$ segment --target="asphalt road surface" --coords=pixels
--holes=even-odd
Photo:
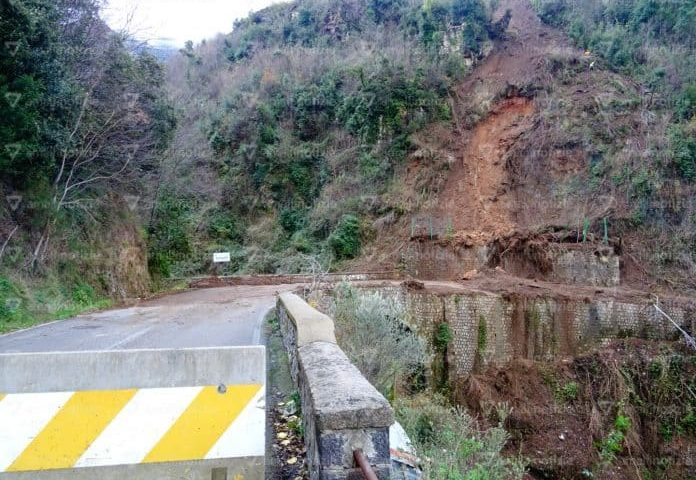
[[[299,285],[272,285],[268,286],[241,286],[192,290],[142,302],[135,306],[83,315],[0,336],[0,353],[56,351],[76,351],[154,348],[177,348],[254,345],[262,343],[261,335],[263,318],[274,305],[277,293],[294,289]]]

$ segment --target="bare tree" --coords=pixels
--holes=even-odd
[[[148,161],[149,154],[155,147],[157,139],[152,130],[151,107],[152,95],[144,97],[141,92],[148,89],[147,83],[162,80],[148,78],[148,65],[138,65],[139,59],[130,55],[123,46],[125,39],[105,29],[94,28],[87,33],[82,55],[88,62],[81,60],[76,65],[79,83],[85,87],[82,99],[62,150],[58,155],[50,202],[46,209],[47,218],[33,250],[29,266],[33,269],[44,260],[57,222],[67,208],[80,209],[92,218],[93,200],[113,184],[133,184],[137,180],[139,167]]]

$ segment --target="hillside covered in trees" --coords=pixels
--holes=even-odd
[[[435,207],[447,202],[446,180],[472,130],[502,98],[523,97],[535,104],[534,126],[522,135],[507,156],[514,201],[506,215],[515,220],[486,239],[518,231],[535,232],[550,228],[571,228],[619,238],[639,269],[691,288],[694,269],[693,171],[694,165],[694,9],[686,2],[635,1],[589,2],[540,1],[532,4],[542,21],[558,29],[552,38],[531,37],[529,20],[509,5],[471,0],[378,2],[357,0],[341,2],[307,1],[273,6],[237,23],[231,34],[185,50],[169,66],[168,85],[183,118],[167,162],[167,180],[152,228],[151,266],[161,274],[190,274],[208,270],[213,249],[230,249],[234,260],[224,272],[299,272],[318,261],[325,269],[390,269],[399,265],[399,253],[415,228],[427,223],[455,238],[466,227],[456,222],[459,211],[482,207],[450,201],[449,212]],[[513,44],[520,66],[502,55]],[[566,211],[555,211],[562,196]],[[549,179],[549,169],[563,172]],[[503,74],[486,67],[493,63]],[[527,59],[541,64],[521,65]]]
[[[150,292],[149,276],[146,267],[146,216],[138,203],[139,194],[156,178],[163,152],[172,135],[176,120],[172,105],[165,96],[164,68],[151,54],[134,54],[126,45],[126,37],[110,30],[99,16],[100,2],[89,0],[1,2],[0,30],[4,45],[0,52],[0,191],[3,201],[0,207],[0,259],[3,268],[0,278],[0,331],[36,321],[37,317],[64,315],[114,299]]]
[[[189,44],[164,64],[100,21],[97,0],[25,0],[3,3],[0,87],[1,184],[0,249],[2,298],[14,298],[1,317],[15,325],[32,312],[70,312],[103,299],[143,295],[169,278],[211,274],[400,269],[407,243],[422,233],[451,242],[485,246],[517,234],[530,238],[548,231],[575,231],[577,238],[604,239],[625,253],[623,270],[629,283],[684,290],[696,288],[696,207],[693,203],[696,177],[696,63],[694,51],[696,12],[692,3],[657,0],[562,1],[406,0],[303,0],[275,5],[236,22],[231,32],[197,45]],[[231,251],[233,261],[220,268],[211,264],[214,251]],[[491,165],[472,160],[493,150],[498,157]],[[493,173],[481,179],[470,171]]]

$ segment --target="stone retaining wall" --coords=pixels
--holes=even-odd
[[[452,280],[459,279],[466,273],[475,269],[479,269],[488,262],[488,249],[484,246],[476,246],[472,247],[444,245],[436,241],[419,240],[410,242],[402,255],[402,260],[405,272],[412,277],[424,280]]]
[[[632,302],[605,297],[591,298],[562,298],[550,295],[527,296],[471,290],[460,293],[436,293],[396,286],[370,287],[404,305],[407,312],[407,324],[425,339],[432,340],[436,328],[443,323],[448,324],[454,337],[448,349],[448,361],[452,378],[461,378],[471,373],[475,368],[493,363],[504,363],[514,358],[524,358],[536,360],[552,360],[581,353],[612,339],[629,337],[662,340],[677,339],[680,335],[671,323],[656,311],[649,300]],[[684,329],[693,335],[696,330],[696,302],[663,300],[660,305],[663,310]]]
[[[586,244],[550,244],[545,252],[548,270],[542,272],[535,260],[512,253],[507,253],[501,260],[499,266],[508,273],[516,276],[560,283],[600,286],[610,287],[620,285],[620,258],[610,248]],[[457,280],[473,270],[479,270],[489,264],[489,249],[485,246],[474,246],[450,245],[435,241],[420,240],[411,242],[405,250],[402,257],[405,272],[412,277],[424,280]]]
[[[333,320],[311,307],[298,296],[291,293],[283,293],[278,297],[277,312],[284,343],[289,357],[292,377],[299,390],[302,405],[305,441],[311,480],[330,480],[363,478],[354,465],[353,454],[354,449],[362,449],[380,479],[388,479],[390,467],[389,428],[394,422],[393,412],[388,402],[360,373],[336,343]]]
[[[517,255],[508,255],[503,258],[500,265],[507,273],[517,276],[529,278],[534,278],[551,282],[572,284],[611,287],[620,285],[620,259],[611,248],[593,248],[597,246],[587,244],[550,244],[546,254],[551,270],[541,273],[534,261]]]

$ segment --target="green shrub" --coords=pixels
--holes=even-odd
[[[360,223],[357,217],[349,214],[342,217],[339,223],[332,233],[329,238],[329,244],[337,258],[342,259],[347,259],[356,257],[360,253],[361,246]]]
[[[508,434],[501,425],[484,431],[478,429],[473,419],[462,409],[450,406],[444,398],[439,396],[429,397],[423,395],[412,398],[399,399],[394,406],[397,418],[408,434],[421,459],[425,478],[432,480],[472,480],[476,479],[495,480],[511,480],[524,478],[524,463],[513,457],[503,456],[503,449],[508,439]]]
[[[684,89],[677,102],[676,112],[679,118],[687,121],[696,116],[696,83],[690,83]]]
[[[279,223],[286,232],[292,234],[302,229],[306,226],[306,217],[307,213],[305,209],[289,208],[284,208],[280,210],[279,219]]]
[[[359,163],[360,173],[369,181],[373,181],[384,180],[390,168],[389,162],[366,153],[360,156]]]
[[[487,323],[485,317],[482,315],[479,316],[479,321],[477,333],[477,350],[481,355],[485,351],[487,344]]]
[[[436,352],[444,352],[452,341],[454,337],[451,330],[449,324],[445,323],[440,323],[437,327],[434,341]]]
[[[210,212],[209,217],[208,233],[213,239],[222,240],[226,240],[236,242],[241,242],[243,237],[243,227],[238,217],[230,212],[226,212],[222,210]]]
[[[567,402],[571,402],[577,399],[579,394],[579,387],[578,383],[574,382],[568,382],[556,390],[556,398],[561,401]]]
[[[304,253],[309,253],[313,251],[316,247],[315,243],[308,237],[305,231],[298,231],[293,234],[291,238],[291,245],[297,252]]]
[[[77,306],[84,307],[89,306],[95,303],[96,299],[96,295],[94,289],[89,284],[83,283],[79,283],[72,289],[72,300]]]
[[[14,325],[28,320],[29,316],[27,310],[27,302],[25,297],[19,288],[11,281],[8,278],[0,276],[0,333],[14,327]]]
[[[681,427],[685,433],[692,436],[696,436],[696,412],[692,410],[685,414],[681,419]]]
[[[617,454],[623,452],[623,443],[627,432],[631,426],[630,418],[622,414],[618,414],[614,422],[614,426],[607,436],[600,442],[600,456],[606,461],[610,461],[614,459]]]
[[[374,386],[387,397],[393,397],[395,387],[421,371],[428,361],[425,345],[416,334],[407,328],[404,322],[405,312],[402,306],[393,301],[382,296],[380,292],[363,292],[344,282],[334,290],[334,300],[329,312],[336,323],[336,333],[339,344],[349,358]]]
[[[411,132],[420,127],[428,120],[436,118],[442,110],[440,106],[442,101],[439,95],[444,95],[443,86],[433,83],[423,70],[410,71],[403,65],[394,64],[384,60],[375,71],[367,72],[361,67],[357,73],[360,78],[360,88],[354,93],[346,97],[337,112],[339,119],[347,129],[368,144],[374,144],[383,137]]]
[[[670,129],[670,144],[673,161],[677,168],[681,176],[688,180],[696,181],[696,135],[695,131],[692,127],[676,125]]]
[[[155,207],[153,220],[149,227],[148,238],[148,266],[151,274],[156,277],[166,277],[170,274],[172,265],[177,261],[186,259],[191,255],[192,251],[189,228],[191,205],[183,198],[177,198],[171,191],[162,194]]]
[[[629,417],[619,414],[616,418],[614,424],[614,428],[622,433],[626,433],[631,426],[631,422]]]
[[[623,450],[623,442],[625,438],[623,433],[615,430],[611,430],[607,437],[602,440],[600,448],[600,456],[605,460],[612,460],[619,453]]]

